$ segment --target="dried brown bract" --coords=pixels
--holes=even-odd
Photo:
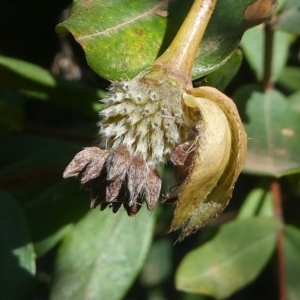
[[[182,95],[186,105],[192,109],[200,112],[200,117],[196,126],[190,130],[188,141],[177,146],[171,157],[175,167],[175,176],[179,184],[178,188],[168,196],[172,201],[176,200],[176,207],[171,225],[169,231],[180,229],[182,230],[179,240],[201,228],[211,220],[221,214],[228,204],[233,192],[234,185],[240,173],[245,162],[246,157],[247,137],[236,107],[233,101],[215,88],[207,87],[202,87],[193,89]]]
[[[99,204],[101,211],[108,206],[112,207],[112,212],[117,212],[122,204],[130,216],[135,215],[139,210],[143,202],[145,201],[149,210],[152,210],[156,203],[159,196],[161,185],[161,181],[155,169],[149,165],[140,154],[131,156],[127,148],[123,145],[114,150],[109,151],[98,147],[90,147],[85,149],[77,154],[68,166],[63,174],[64,178],[75,176],[79,177],[82,184],[92,192],[91,208],[95,208]]]

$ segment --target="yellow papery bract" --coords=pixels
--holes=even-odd
[[[201,116],[198,124],[199,132],[198,136],[194,139],[194,150],[191,154],[193,156],[189,164],[189,171],[186,177],[176,192],[178,198],[174,215],[169,231],[172,231],[181,228],[183,230],[178,240],[182,239],[203,226],[212,219],[218,216],[224,209],[227,205],[232,195],[234,185],[241,171],[245,161],[247,144],[247,137],[236,107],[233,101],[215,88],[209,87],[202,87],[198,88],[193,88],[183,95],[183,99],[186,105],[194,110],[199,110]]]

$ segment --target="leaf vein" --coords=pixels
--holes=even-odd
[[[154,13],[163,5],[167,2],[166,0],[162,0],[159,4],[155,5],[154,7],[135,17],[117,25],[106,29],[106,30],[87,35],[86,35],[79,37],[78,36],[78,40],[81,40],[93,37],[97,37],[97,36],[109,34],[110,32],[118,29],[135,22],[136,21],[144,17],[146,17]]]

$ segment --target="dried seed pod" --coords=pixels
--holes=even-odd
[[[92,195],[91,208],[100,205],[101,211],[110,206],[115,213],[123,205],[129,216],[134,216],[145,202],[149,210],[153,209],[160,195],[161,180],[156,169],[158,165],[171,159],[175,166],[175,176],[179,183],[177,190],[169,196],[170,200],[177,200],[176,208],[170,231],[182,228],[181,239],[193,232],[221,213],[231,197],[233,186],[240,172],[245,159],[246,147],[246,136],[236,108],[232,101],[214,88],[204,87],[184,92],[192,86],[191,76],[194,59],[217,0],[198,0],[193,3],[190,11],[173,41],[165,52],[149,68],[130,80],[116,82],[111,85],[109,92],[103,100],[104,109],[100,113],[101,119],[99,123],[101,140],[99,147],[88,148],[76,155],[64,173],[64,177],[79,176],[85,187],[91,189]]]
[[[169,231],[177,230],[182,227],[182,232],[179,238],[180,241],[185,237],[203,226],[212,219],[218,216],[224,209],[227,205],[231,197],[235,181],[240,173],[245,161],[246,153],[247,137],[235,105],[232,100],[216,89],[211,87],[201,87],[192,89],[183,95],[183,99],[186,105],[196,111],[199,111],[201,116],[197,126],[198,132],[190,143],[188,154],[184,161],[181,165],[176,165],[176,172],[182,175],[185,170],[183,181],[178,188],[170,197],[177,199],[176,207],[171,225]],[[181,155],[179,145],[174,152],[172,161],[176,161],[177,156]],[[177,177],[181,177],[177,173]]]

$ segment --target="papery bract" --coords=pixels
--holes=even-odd
[[[232,195],[234,184],[245,162],[246,156],[247,137],[234,102],[229,98],[215,88],[202,86],[204,87],[191,89],[188,93],[184,94],[183,98],[186,105],[196,111],[200,112],[199,122],[196,126],[198,132],[190,142],[189,148],[185,150],[188,154],[184,161],[180,163],[176,163],[176,151],[183,145],[179,145],[174,152],[172,159],[177,169],[174,173],[179,173],[186,172],[178,189],[169,196],[177,201],[173,219],[169,231],[171,231],[181,228],[182,232],[179,239],[181,239],[202,227],[208,222],[219,215],[227,205]]]

